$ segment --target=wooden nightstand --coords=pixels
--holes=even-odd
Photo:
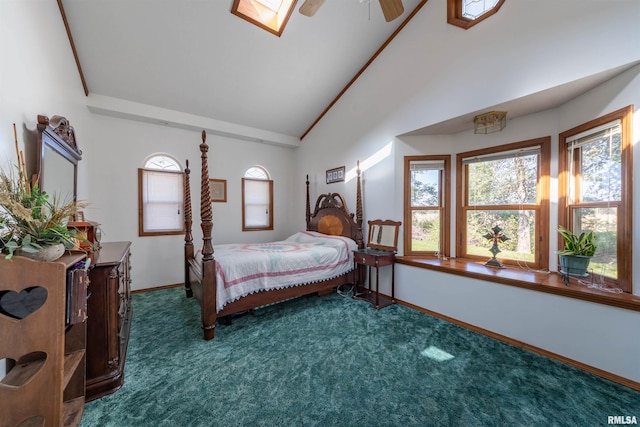
[[[354,292],[354,298],[368,301],[374,305],[376,309],[379,309],[395,303],[395,254],[397,250],[397,241],[399,229],[401,222],[386,220],[375,220],[368,221],[369,229],[369,234],[368,247],[366,248],[354,251],[354,262],[357,273],[357,280]],[[379,267],[387,266],[391,265],[391,297],[379,294]],[[368,276],[368,289],[361,288],[365,271],[365,267],[368,267],[366,272]],[[376,272],[375,292],[372,288],[372,279],[371,268],[375,266]]]
[[[365,249],[354,251],[354,257],[355,267],[358,272],[358,283],[356,284],[354,298],[368,301],[374,305],[376,309],[379,309],[395,303],[395,285],[394,280],[395,258],[395,253],[391,251],[387,251],[365,248]],[[387,266],[390,265],[392,277],[391,282],[391,298],[379,294],[379,267]],[[368,289],[360,289],[362,284],[363,269],[361,266],[368,266]],[[375,274],[376,278],[375,285],[375,291],[372,290],[372,279],[371,268],[375,267]],[[358,291],[363,292],[358,295]]]

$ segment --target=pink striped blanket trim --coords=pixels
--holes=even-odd
[[[282,241],[250,244],[228,244],[214,246],[214,256],[216,260],[217,290],[217,308],[219,312],[226,304],[242,297],[262,290],[277,289],[317,282],[337,277],[353,269],[353,250],[357,249],[356,243],[347,237],[325,235],[317,232],[301,231]]]

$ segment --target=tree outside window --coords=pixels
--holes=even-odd
[[[463,257],[485,259],[490,256],[491,241],[485,237],[497,225],[509,239],[501,243],[497,258],[507,264],[525,263],[529,267],[542,268],[548,266],[548,238],[548,210],[549,154],[550,138],[542,138],[493,148],[458,154],[458,179],[462,184],[463,192],[459,194],[457,255]]]
[[[411,224],[404,228],[404,255],[415,255],[428,254],[449,256],[449,192],[445,190],[448,186],[450,170],[450,156],[406,156],[405,161],[405,224]]]
[[[578,234],[584,231],[593,231],[596,235],[597,250],[589,265],[589,269],[606,285],[618,287],[627,292],[631,292],[631,261],[628,255],[631,251],[631,162],[630,124],[633,107],[627,107],[560,134],[559,143],[559,186],[560,190],[559,207],[559,223]]]

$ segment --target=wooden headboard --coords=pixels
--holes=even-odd
[[[342,195],[338,193],[333,193],[321,194],[317,199],[313,213],[311,213],[309,195],[309,181],[307,176],[306,187],[307,185],[307,213],[306,218],[308,231],[314,231],[330,235],[338,235],[348,237],[354,240],[360,249],[364,247],[362,228],[362,209],[361,190],[360,171],[358,166],[357,171],[357,186],[356,209],[355,218],[353,213],[349,213],[347,205]]]

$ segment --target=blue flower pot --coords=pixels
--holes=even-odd
[[[591,257],[587,256],[575,255],[559,255],[560,259],[561,273],[566,274],[573,276],[577,276],[582,277],[587,276],[587,271],[590,261]]]

